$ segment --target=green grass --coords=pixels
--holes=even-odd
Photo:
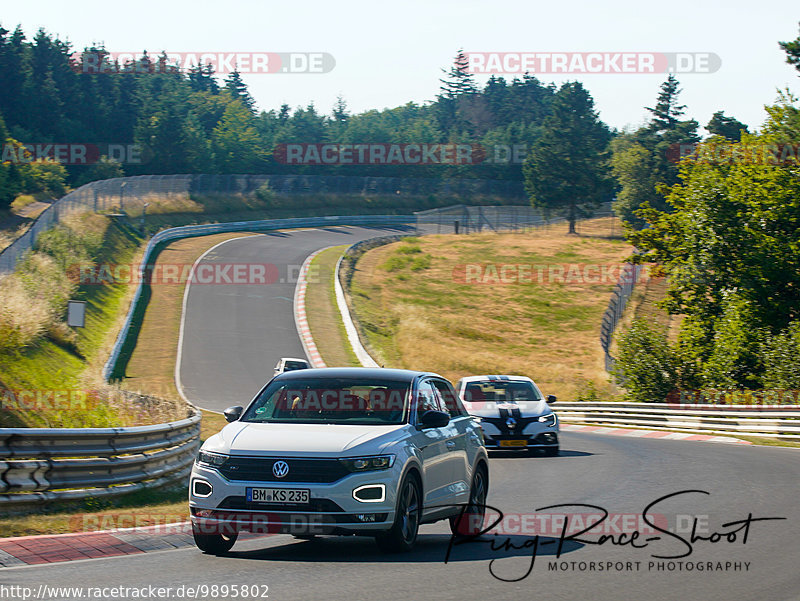
[[[756,445],[767,446],[774,446],[787,447],[800,448],[800,441],[792,441],[769,438],[737,435],[734,437],[751,442]]]
[[[74,339],[66,341],[57,336],[45,335],[38,338],[29,346],[10,350],[0,353],[0,387],[12,390],[41,391],[86,389],[90,382],[97,381],[97,372],[87,379],[86,370],[98,372],[106,358],[103,353],[106,348],[110,332],[126,309],[122,304],[129,291],[129,284],[120,283],[112,285],[83,285],[78,287],[73,299],[87,301],[86,328],[76,328]],[[46,411],[0,411],[0,423],[5,426],[92,427],[118,426],[120,417],[113,412],[93,404],[83,412],[78,409]],[[98,262],[127,263],[132,262],[141,240],[119,224],[109,223],[103,233],[103,241],[96,258]]]

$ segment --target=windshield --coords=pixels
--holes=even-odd
[[[528,401],[538,401],[542,399],[541,394],[535,386],[531,382],[523,381],[490,381],[486,382],[472,382],[467,384],[464,394],[464,400],[470,402],[505,402]]]
[[[284,365],[284,371],[291,371],[303,369],[308,369],[308,364],[304,361],[286,361]]]
[[[248,408],[241,421],[261,423],[313,423],[367,425],[387,425],[404,423],[407,418],[407,404],[409,383],[400,381],[369,378],[330,378],[311,377],[304,379],[276,380],[264,389]]]

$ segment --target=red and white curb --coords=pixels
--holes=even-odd
[[[718,443],[740,444],[751,445],[751,442],[738,439],[732,437],[663,431],[616,428],[612,427],[569,424],[561,422],[560,429],[565,431],[586,432],[609,435],[674,440],[683,440]]]
[[[307,285],[307,275],[312,260],[321,252],[332,247],[327,247],[316,251],[309,255],[305,260],[299,272],[294,298],[294,311],[296,327],[307,357],[314,368],[318,368],[327,367],[320,354],[314,341],[309,327],[305,305],[305,300]]]
[[[52,535],[38,535],[4,538],[0,538],[0,567],[17,567],[121,556],[168,550],[195,547],[191,524],[187,521],[159,525],[121,529],[71,533]],[[239,535],[242,540],[276,535],[244,532]]]

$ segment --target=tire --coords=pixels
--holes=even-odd
[[[394,524],[389,530],[376,536],[376,541],[380,549],[386,553],[406,552],[411,550],[416,542],[421,518],[421,492],[419,482],[413,477],[409,477],[404,480],[399,493]]]
[[[295,539],[307,541],[311,541],[316,539],[316,535],[314,534],[294,534],[293,536]]]
[[[228,535],[220,534],[206,534],[198,533],[193,527],[193,537],[196,545],[203,553],[215,555],[221,555],[226,553],[232,548],[238,537],[238,533],[233,533]]]
[[[476,469],[470,489],[469,505],[462,514],[449,518],[451,531],[455,536],[474,536],[483,529],[486,510],[485,505],[488,492],[488,476],[485,469],[482,464]]]
[[[554,457],[559,456],[560,452],[560,447],[558,446],[554,446],[556,447],[548,447],[543,449],[543,452],[544,456],[550,457]]]

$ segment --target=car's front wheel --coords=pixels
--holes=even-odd
[[[457,536],[475,536],[483,529],[483,525],[485,518],[486,509],[485,505],[488,493],[488,478],[485,468],[481,465],[476,470],[474,474],[470,490],[470,496],[468,505],[463,512],[456,516],[450,517],[450,524],[451,532]]]
[[[400,489],[394,523],[389,530],[376,536],[376,541],[383,552],[404,552],[412,549],[416,541],[420,522],[421,508],[421,492],[420,487],[416,479],[408,476],[404,481]]]
[[[553,447],[547,447],[543,449],[543,452],[545,456],[550,457],[554,457],[559,455],[560,453],[560,448],[559,446],[555,446]]]
[[[236,541],[238,537],[238,533],[224,534],[204,534],[200,532],[199,533],[193,525],[193,536],[196,546],[202,551],[207,554],[220,555],[229,551]]]

